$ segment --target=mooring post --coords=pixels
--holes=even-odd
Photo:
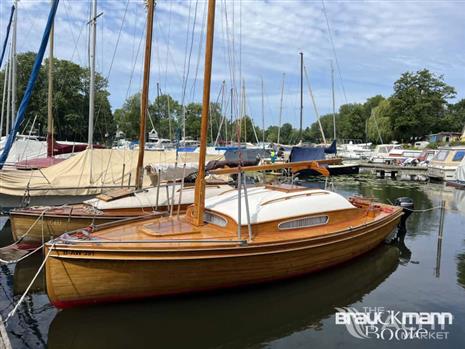
[[[443,230],[445,218],[445,201],[443,200],[441,201],[440,212],[439,228],[438,232],[437,245],[436,267],[435,274],[438,279],[440,276],[441,254],[442,250]]]

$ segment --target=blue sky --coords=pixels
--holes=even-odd
[[[335,57],[330,39],[332,35],[340,70],[335,63],[336,105],[361,101],[376,94],[391,95],[393,82],[404,72],[427,68],[438,74],[443,74],[446,81],[457,89],[459,99],[465,96],[465,46],[464,1],[324,1],[330,29],[330,36],[321,0],[217,0],[212,94],[211,99],[215,102],[220,92],[222,81],[226,81],[226,89],[230,90],[233,79],[238,89],[241,77],[245,81],[247,113],[261,126],[261,78],[264,84],[266,126],[278,123],[282,74],[286,73],[284,93],[283,122],[290,122],[297,127],[299,121],[300,51],[304,52],[305,60],[319,113],[324,114],[331,110],[331,86],[330,63]],[[206,2],[201,0],[159,0],[156,8],[151,76],[151,101],[156,95],[156,82],[160,83],[161,89],[180,101],[184,98],[186,103],[201,100],[205,35]],[[97,70],[109,79],[110,101],[113,109],[120,107],[126,98],[140,89],[143,58],[145,19],[144,1],[126,0],[99,0],[98,11],[104,14],[98,19],[97,50]],[[55,37],[55,55],[59,58],[72,60],[81,65],[87,65],[87,44],[89,8],[89,0],[61,0],[56,18]],[[51,3],[47,0],[20,0],[18,16],[18,51],[37,50]],[[12,0],[1,0],[0,5],[0,37],[3,41]],[[304,127],[315,121],[315,113],[305,85],[304,106]]]

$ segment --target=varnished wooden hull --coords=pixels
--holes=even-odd
[[[361,300],[380,285],[398,267],[399,249],[393,246],[382,246],[355,261],[297,282],[281,283],[278,287],[260,288],[250,292],[238,292],[210,297],[188,297],[136,304],[66,309],[57,313],[49,327],[47,348],[88,348],[145,347],[148,341],[156,342],[159,348],[217,348],[227,343],[231,347],[257,347],[274,339],[290,335],[297,330],[311,327],[333,314],[335,307],[345,307]],[[183,336],[173,336],[180,328],[184,329]],[[206,328],[210,329],[208,336],[199,336]],[[227,314],[228,322],[211,320],[223,318]],[[235,323],[235,331],[231,331],[230,323]],[[259,332],[253,324],[260,324]],[[248,310],[244,318],[244,308]],[[130,318],[129,322],[123,320]]]
[[[345,262],[370,250],[379,244],[396,229],[402,213],[397,211],[383,219],[325,236],[270,244],[256,244],[210,249],[158,249],[142,248],[88,249],[78,246],[54,246],[46,265],[47,292],[52,303],[58,307],[68,307],[87,304],[206,291],[242,286],[295,277]]]
[[[84,214],[77,209],[70,212],[53,212],[61,209],[56,209],[48,213],[42,214],[42,210],[28,210],[26,209],[10,212],[11,229],[14,240],[16,241],[23,237],[23,241],[30,243],[41,243],[62,235],[63,233],[87,227],[90,225],[98,225],[136,217],[149,216],[153,214],[153,208],[132,208],[113,210],[101,210],[102,214],[95,215],[89,214]],[[181,212],[184,212],[189,204],[181,205]],[[168,207],[160,207],[160,212],[166,211]],[[177,211],[177,205],[174,210]]]
[[[90,216],[73,217],[60,215],[46,215],[42,218],[40,218],[40,214],[33,215],[21,214],[16,214],[12,213],[10,216],[13,238],[17,241],[25,234],[23,241],[26,241],[32,243],[40,243],[59,236],[65,232],[87,227],[91,224],[100,224],[115,221],[122,218],[120,217]]]

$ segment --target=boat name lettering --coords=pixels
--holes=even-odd
[[[94,252],[92,251],[84,251],[68,250],[64,250],[63,253],[65,255],[82,256],[80,255],[87,256],[93,256],[94,254]]]

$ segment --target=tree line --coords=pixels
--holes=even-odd
[[[89,69],[67,60],[53,59],[53,98],[52,105],[54,125],[54,131],[56,139],[80,142],[86,142],[88,129],[89,93],[89,82],[90,78]],[[19,132],[28,134],[31,130],[35,118],[34,133],[40,136],[45,136],[47,131],[48,68],[50,59],[45,59],[42,65],[26,112],[25,120]],[[96,79],[94,141],[104,144],[114,133],[116,129],[109,100],[108,81],[97,72]],[[36,55],[33,51],[17,55],[17,107],[24,94]],[[5,67],[0,73],[0,87],[3,95],[5,73]],[[6,122],[4,122],[4,129],[2,134],[5,134]]]
[[[415,72],[406,72],[394,83],[392,96],[386,97],[378,95],[369,98],[363,103],[351,103],[341,105],[335,116],[327,114],[320,117],[321,126],[327,140],[333,139],[333,119],[336,119],[336,139],[341,140],[357,140],[378,143],[388,143],[394,140],[405,143],[414,142],[432,133],[444,131],[461,132],[465,125],[465,98],[453,104],[449,101],[456,96],[455,88],[445,83],[443,76],[435,74],[426,69]],[[151,115],[159,124],[155,126],[161,137],[169,138],[168,120],[172,122],[172,130],[182,126],[182,116],[184,111],[186,118],[186,135],[196,139],[199,135],[201,105],[197,103],[188,104],[183,111],[183,107],[169,95],[162,95],[153,102],[149,109]],[[233,134],[236,141],[239,133],[241,141],[262,141],[262,131],[259,126],[253,124],[251,116],[246,116],[240,121],[232,121],[226,117],[222,120],[221,106],[213,103],[211,108],[209,141],[214,142],[221,124],[220,140],[226,140],[225,128],[229,130],[228,141]],[[130,137],[134,137],[138,134],[139,96],[135,95],[129,98],[121,109],[115,110],[115,118],[120,128]],[[278,142],[278,135],[281,144],[294,144],[300,141],[299,131],[289,123],[284,123],[280,128],[274,124],[265,130],[265,142]],[[302,131],[302,141],[317,143],[323,142],[319,122],[314,122]],[[169,119],[168,109],[172,113]]]
[[[369,98],[363,103],[343,104],[336,115],[337,139],[357,139],[380,143],[387,143],[394,140],[404,143],[412,143],[416,140],[424,139],[427,135],[443,131],[462,132],[465,125],[465,99],[452,103],[448,102],[456,96],[455,88],[445,83],[442,75],[437,75],[426,69],[415,72],[405,72],[394,84],[393,88],[394,92],[390,97],[386,98],[380,95]],[[332,135],[333,114],[322,116],[320,120],[326,135]],[[313,141],[321,139],[318,123],[311,125],[309,137]]]
[[[444,131],[461,132],[465,124],[465,98],[455,103],[450,102],[456,95],[455,88],[445,83],[443,76],[435,74],[426,69],[415,72],[406,72],[394,83],[392,96],[386,97],[378,95],[369,98],[363,103],[351,103],[341,105],[335,116],[337,139],[355,139],[377,143],[395,140],[402,142],[412,142],[429,134]],[[67,60],[53,59],[54,84],[53,109],[56,139],[86,142],[87,136],[89,98],[88,94],[89,78],[89,69]],[[129,96],[121,107],[112,112],[109,100],[108,81],[101,75],[96,73],[95,115],[94,140],[100,143],[111,143],[117,130],[122,131],[127,139],[137,139],[139,134],[140,94]],[[184,116],[186,136],[197,140],[200,135],[200,120],[202,108],[201,103],[190,103],[184,106],[167,94],[161,94],[149,106],[149,116],[146,127],[149,132],[153,127],[161,138],[176,139],[182,135]],[[232,139],[251,142],[262,141],[262,129],[254,124],[250,115],[234,121],[223,112],[220,103],[211,103],[208,138],[209,143],[228,141]],[[47,128],[48,62],[47,58],[41,68],[26,114],[25,125],[30,125],[36,117],[35,128],[37,133],[45,136]],[[299,131],[289,123],[284,123],[280,128],[276,125],[269,126],[264,133],[266,142],[278,142],[285,144],[294,144],[300,141]],[[35,53],[28,52],[18,55],[17,100],[21,101],[35,58]],[[318,143],[323,140],[318,122],[314,122],[303,130],[302,141]],[[333,138],[333,114],[327,114],[320,117],[321,126],[328,140]],[[5,69],[0,72],[0,90],[4,87]],[[28,133],[29,129],[19,130]]]

